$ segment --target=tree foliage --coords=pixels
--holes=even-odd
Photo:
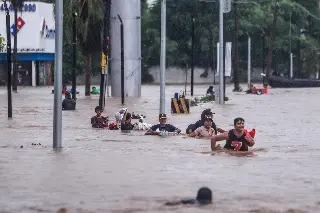
[[[252,41],[252,66],[261,68],[265,65],[271,70],[277,70],[287,75],[289,71],[290,42],[294,56],[294,72],[301,77],[308,76],[319,70],[320,36],[320,12],[318,8],[317,0],[276,0],[260,1],[248,0],[249,4],[237,4],[239,30],[238,34],[240,79],[244,79],[246,74],[247,60],[247,39],[250,34]],[[184,67],[191,62],[191,36],[192,18],[195,18],[195,65],[207,70],[216,68],[216,44],[219,39],[219,33],[218,4],[194,0],[167,0],[167,66],[175,66]],[[104,8],[102,0],[72,0],[64,2],[64,50],[63,57],[64,76],[67,81],[71,77],[72,47],[72,12],[76,11],[79,15],[77,22],[78,51],[77,66],[78,74],[85,72],[89,74],[99,72],[102,37]],[[147,71],[150,67],[159,65],[160,51],[161,0],[156,0],[152,5],[148,5],[146,0],[141,0],[142,18],[142,82],[149,82],[153,80]],[[235,13],[226,13],[226,41],[234,41],[234,27]],[[88,57],[93,57],[92,65],[88,65]],[[52,0],[41,0],[45,2],[52,2]],[[307,32],[301,35],[301,29]],[[291,40],[289,35],[291,25]],[[234,0],[235,4],[240,0]]]
[[[0,51],[4,51],[5,45],[5,38],[0,35]]]
[[[313,73],[319,69],[317,61],[320,50],[319,35],[320,37],[320,14],[316,0],[305,1],[303,0],[270,0],[258,3],[253,1],[249,4],[237,4],[238,9],[239,29],[239,37],[237,38],[239,42],[240,68],[245,69],[247,58],[247,38],[249,34],[252,39],[252,62],[254,67],[262,67],[264,63],[268,69],[275,69],[287,74],[289,69],[289,54],[290,39],[289,35],[290,27],[290,15],[291,17],[291,41],[292,51],[295,56],[295,63],[296,73],[303,77]],[[196,42],[195,40],[196,66],[207,69],[215,66],[216,62],[214,57],[218,40],[219,21],[218,18],[218,4],[193,0],[175,1],[169,0],[167,4],[167,60],[168,66],[183,66],[187,63],[190,63],[191,35],[191,24],[192,14],[195,14],[195,20]],[[161,0],[157,0],[154,4],[149,7],[146,13],[148,17],[144,24],[147,28],[145,36],[149,42],[147,45],[148,51],[143,51],[144,63],[146,67],[159,64],[160,22]],[[233,41],[234,31],[234,14],[229,12],[226,16],[226,41]],[[308,33],[303,35],[299,34],[301,29],[306,29]],[[298,62],[302,63],[301,70],[298,70]],[[265,39],[265,47],[263,44],[263,39]],[[241,76],[244,77],[244,71]]]

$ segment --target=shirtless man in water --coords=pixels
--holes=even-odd
[[[219,141],[226,140],[226,144],[225,144],[224,148],[228,150],[239,151],[248,151],[248,147],[252,147],[255,143],[254,139],[250,136],[250,134],[245,132],[244,129],[244,119],[239,117],[234,119],[234,129],[230,130],[227,132],[212,137],[211,140],[211,147],[212,151],[216,151],[216,142]]]

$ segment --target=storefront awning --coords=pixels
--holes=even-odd
[[[54,61],[55,55],[54,53],[17,53],[17,60],[20,61]],[[0,61],[2,61],[2,62],[7,60],[7,53],[0,53]]]

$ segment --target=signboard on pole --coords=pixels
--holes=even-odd
[[[232,1],[233,0],[223,0],[223,13],[229,13],[231,11]]]
[[[231,53],[232,49],[232,43],[230,42],[226,42],[225,51],[225,75],[226,77],[230,77],[231,76],[232,62],[232,57]]]
[[[232,42],[226,42],[225,47],[225,77],[231,77],[232,63]],[[217,44],[217,70],[218,70],[220,61],[219,60],[219,41]],[[216,72],[218,73],[220,72]]]

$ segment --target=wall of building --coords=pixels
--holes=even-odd
[[[166,76],[166,83],[169,84],[185,84],[186,78],[186,74],[185,69],[183,69],[175,67],[170,67],[167,69]],[[205,78],[201,77],[200,75],[204,73],[205,70],[201,68],[195,68],[194,71],[194,83],[197,84],[213,84],[214,81],[213,74],[212,70],[209,70],[208,76]],[[251,78],[252,82],[258,82],[262,81],[262,78],[261,73],[264,71],[260,68],[253,68],[252,75],[251,73]],[[159,67],[154,67],[149,70],[150,74],[154,77],[155,81],[151,84],[159,84],[160,77],[159,74],[160,72]],[[100,76],[98,75],[96,76],[92,76],[91,79],[91,84],[94,85],[100,85]],[[77,77],[77,84],[80,85],[84,85],[85,81],[85,77],[86,76],[82,75]],[[187,82],[190,83],[190,79],[191,73],[189,68],[187,75]],[[220,82],[219,81],[219,75],[215,76],[216,83]],[[231,79],[227,77],[226,83],[230,83]],[[244,83],[246,80],[246,76],[242,77]],[[110,82],[112,81],[111,77],[109,81]],[[272,74],[272,69],[271,72]]]
[[[26,1],[24,3],[23,12],[18,14],[18,18],[22,19],[24,23],[23,27],[18,31],[17,36],[18,43],[17,44],[18,52],[25,53],[30,53],[34,52],[39,53],[55,53],[55,43],[54,39],[55,29],[55,24],[53,10],[53,4],[42,3],[38,2],[32,2]],[[0,33],[6,40],[6,18],[3,3],[1,0],[0,7],[0,23],[2,23],[0,26]],[[14,22],[14,16],[13,11],[10,11],[10,27]],[[11,36],[11,42],[13,46],[13,36]],[[10,8],[11,3],[8,3]]]
[[[53,4],[27,1],[24,2],[23,11],[18,13],[18,19],[20,23],[18,23],[17,42],[18,79],[17,83],[25,85],[27,81],[29,85],[35,86],[36,84],[38,74],[36,71],[35,61],[53,61],[55,50],[55,25],[53,9],[54,9]],[[6,27],[6,19],[4,7],[4,3],[0,2],[0,24],[0,34],[7,40]],[[7,67],[0,64],[0,83],[6,80]],[[14,27],[14,19],[13,8],[10,2],[7,2],[10,12],[10,25],[13,31]],[[0,62],[4,63],[7,59],[6,48],[0,53]],[[11,38],[12,50],[14,41],[12,32]],[[21,79],[23,75],[25,79]]]

